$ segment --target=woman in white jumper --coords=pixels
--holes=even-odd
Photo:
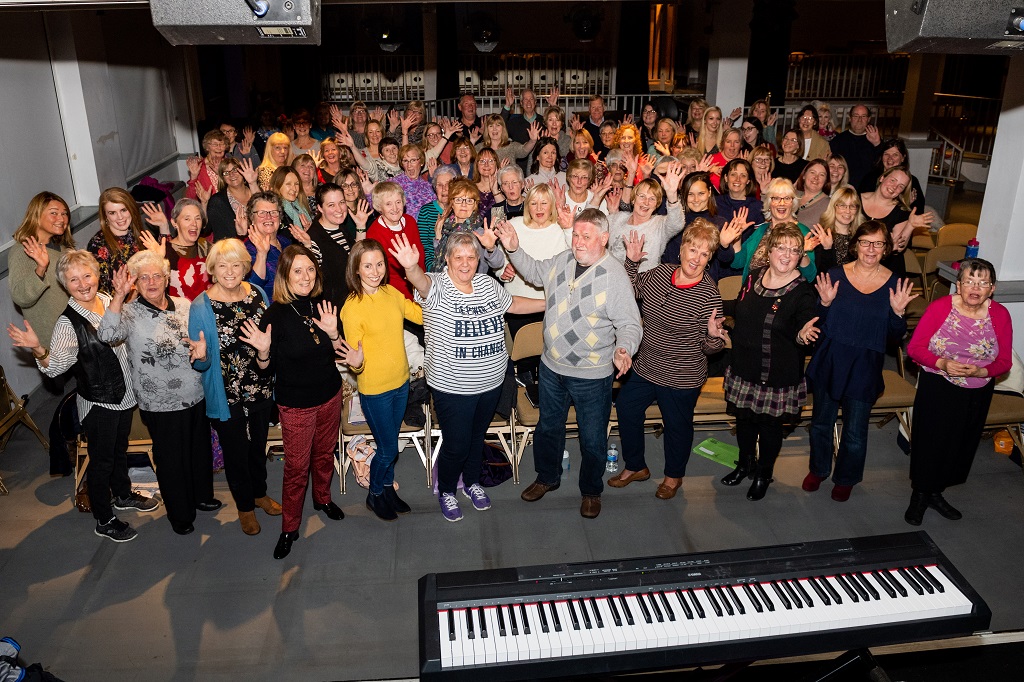
[[[633,188],[633,211],[629,213],[618,211],[618,206],[608,205],[609,215],[609,235],[608,250],[619,262],[624,262],[626,255],[625,241],[632,230],[644,236],[646,254],[639,265],[639,272],[645,272],[654,268],[658,265],[666,245],[671,238],[682,232],[685,223],[678,192],[683,179],[683,165],[677,161],[671,163],[661,183],[654,179],[645,179]],[[667,214],[663,216],[655,214],[663,198],[667,204]]]

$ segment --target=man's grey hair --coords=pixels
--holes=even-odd
[[[609,224],[607,216],[597,208],[590,207],[583,210],[574,220],[574,224],[584,222],[589,223],[597,227],[603,233],[609,232]]]

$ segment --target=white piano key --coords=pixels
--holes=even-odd
[[[539,652],[537,657],[541,659],[551,658],[551,648],[550,627],[548,632],[544,632],[539,611],[541,605],[535,602],[528,605],[527,610],[530,621],[532,634],[539,643]]]
[[[564,601],[559,602],[553,602],[561,624],[561,631],[556,631],[554,635],[558,642],[558,646],[561,656],[571,656],[573,652],[573,643],[570,631],[572,628],[570,619]]]
[[[453,658],[452,649],[453,643],[450,639],[449,632],[448,610],[439,610],[438,615],[440,647],[440,659],[442,668],[453,667]]]
[[[563,618],[563,625],[570,637],[572,656],[583,656],[584,646],[584,642],[582,634],[582,624],[581,622],[578,629],[574,626],[570,613],[567,600],[559,602],[560,610],[560,614]]]
[[[647,624],[639,604],[638,599],[636,594],[627,594],[625,597],[626,602],[633,616],[634,622],[633,630],[636,634],[637,646],[637,650],[656,648],[657,644],[657,633],[651,625]]]
[[[457,639],[452,645],[453,661],[454,666],[463,666],[472,663],[473,649],[472,645],[468,639],[468,633],[465,621],[465,615],[466,609],[455,609],[454,614]]]
[[[623,641],[625,650],[630,651],[635,650],[639,647],[637,633],[634,625],[629,624],[622,600],[617,596],[613,598],[620,617],[621,625],[619,636]]]
[[[595,646],[594,635],[591,630],[586,627],[586,620],[581,610],[581,606],[578,600],[573,600],[573,604],[580,626],[580,630],[583,646],[584,655],[589,655],[595,653],[596,648]],[[592,628],[596,626],[592,622]]]
[[[524,634],[527,655],[525,659],[522,656],[523,647],[520,647],[520,660],[537,660],[542,658],[542,643],[539,635],[540,631],[540,626],[533,604],[525,604],[525,610],[530,628],[529,634],[525,634],[525,629],[526,625],[522,619],[522,611],[518,609],[517,610],[520,621],[519,625],[521,630]]]
[[[611,611],[608,598],[603,597],[595,599],[595,602],[601,615],[604,620],[607,638],[611,643],[610,647],[607,651],[622,651],[626,650],[625,628],[621,625],[616,625],[612,611]],[[621,612],[620,614],[620,620],[622,620]]]
[[[597,599],[585,599],[586,606],[590,609],[591,618],[595,628],[594,632],[595,636],[595,647],[599,653],[608,653],[616,651],[616,644],[615,639],[612,634],[612,629],[613,625],[610,614],[606,614],[600,607]],[[598,625],[597,615],[600,615],[601,622],[603,627]],[[598,641],[600,644],[598,648]]]
[[[496,662],[503,663],[508,661],[507,636],[502,636],[499,628],[496,607],[488,607],[484,609],[486,619],[488,622],[488,634],[495,651],[496,658]]]
[[[750,599],[741,587],[738,588],[734,587],[733,591],[745,610],[745,614],[740,616],[744,621],[745,638],[755,638],[767,636],[769,628],[766,622],[757,611]]]

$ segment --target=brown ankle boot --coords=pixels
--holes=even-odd
[[[260,525],[255,515],[254,511],[245,512],[241,511],[238,514],[242,530],[246,535],[255,535],[260,533],[261,529]]]
[[[255,505],[261,508],[266,514],[273,516],[278,516],[282,514],[282,507],[278,502],[267,496],[262,497],[254,500]]]

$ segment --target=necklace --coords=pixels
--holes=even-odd
[[[316,332],[312,318],[312,312],[313,310],[312,301],[310,301],[310,316],[303,315],[295,308],[294,303],[289,303],[290,306],[300,318],[309,330],[316,345],[320,345],[320,338]]]

